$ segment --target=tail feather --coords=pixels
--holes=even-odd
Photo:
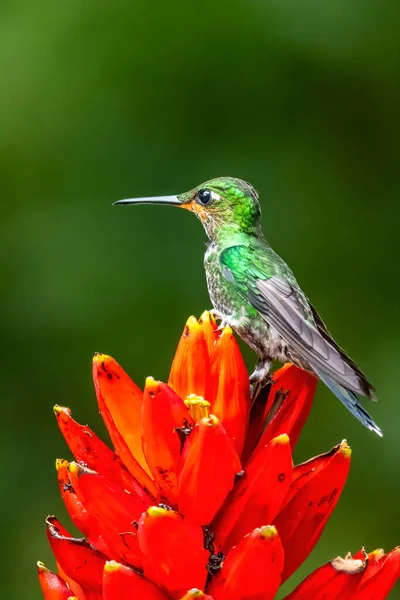
[[[344,387],[320,369],[313,366],[313,369],[318,376],[356,418],[366,427],[377,434],[382,437],[383,433],[359,401],[355,393]]]

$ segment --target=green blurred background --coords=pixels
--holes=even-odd
[[[199,223],[190,213],[162,207],[112,208],[111,202],[122,197],[177,193],[217,175],[232,175],[251,181],[260,192],[265,233],[273,247],[286,259],[339,342],[354,357],[376,385],[380,403],[369,408],[386,435],[382,440],[362,428],[322,386],[296,455],[298,461],[326,450],[346,436],[354,450],[351,474],[339,505],[316,549],[298,577],[339,553],[399,544],[399,359],[399,179],[398,156],[400,89],[399,4],[390,0],[295,0],[195,2],[52,1],[4,0],[0,6],[0,158],[1,182],[0,253],[1,277],[1,520],[1,599],[42,598],[34,571],[37,558],[54,565],[45,537],[44,518],[48,512],[65,516],[56,484],[54,458],[70,456],[53,418],[53,403],[70,405],[76,418],[103,432],[91,383],[91,355],[97,350],[113,355],[141,385],[147,374],[165,378],[186,317],[209,306],[202,264],[205,236]],[[245,352],[250,369],[255,359],[251,352]]]

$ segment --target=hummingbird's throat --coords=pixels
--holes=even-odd
[[[214,233],[218,225],[218,221],[213,214],[212,211],[200,205],[194,200],[189,202],[181,205],[181,207],[194,213],[201,222],[203,226],[208,237],[211,239],[214,237]]]

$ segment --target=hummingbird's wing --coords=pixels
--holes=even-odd
[[[243,299],[250,303],[296,352],[305,359],[318,374],[323,373],[342,386],[356,393],[370,397],[373,395],[373,389],[356,365],[339,347],[330,335],[322,321],[310,305],[293,278],[293,282],[276,273],[267,260],[263,263],[263,258],[257,259],[250,255],[247,247],[235,246],[226,249],[219,255],[223,274],[234,286]]]
[[[361,385],[364,391],[363,395],[376,402],[375,389],[373,386],[359,367],[336,342],[329,332],[324,322],[316,310],[313,305],[309,304],[317,328],[320,333],[340,354],[345,362],[352,367],[357,374]]]

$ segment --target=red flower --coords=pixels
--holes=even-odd
[[[114,447],[113,451],[88,428],[75,422],[68,408],[54,407],[58,423],[76,462],[56,460],[60,491],[71,519],[85,537],[73,538],[54,516],[47,519],[47,535],[57,562],[57,575],[38,562],[39,579],[46,600],[126,600],[136,598],[142,600],[273,600],[280,585],[302,564],[317,542],[341,494],[350,468],[351,451],[346,442],[303,464],[293,467],[292,451],[310,411],[316,387],[316,378],[290,364],[274,373],[272,383],[251,399],[248,376],[238,345],[229,327],[219,331],[213,318],[207,311],[198,321],[192,316],[187,322],[171,367],[168,385],[148,377],[143,393],[112,358],[96,353],[93,363],[93,376],[99,407]],[[386,555],[380,549],[367,556],[363,550],[344,559],[337,558],[310,574],[286,599],[384,600],[400,574],[400,548]]]

